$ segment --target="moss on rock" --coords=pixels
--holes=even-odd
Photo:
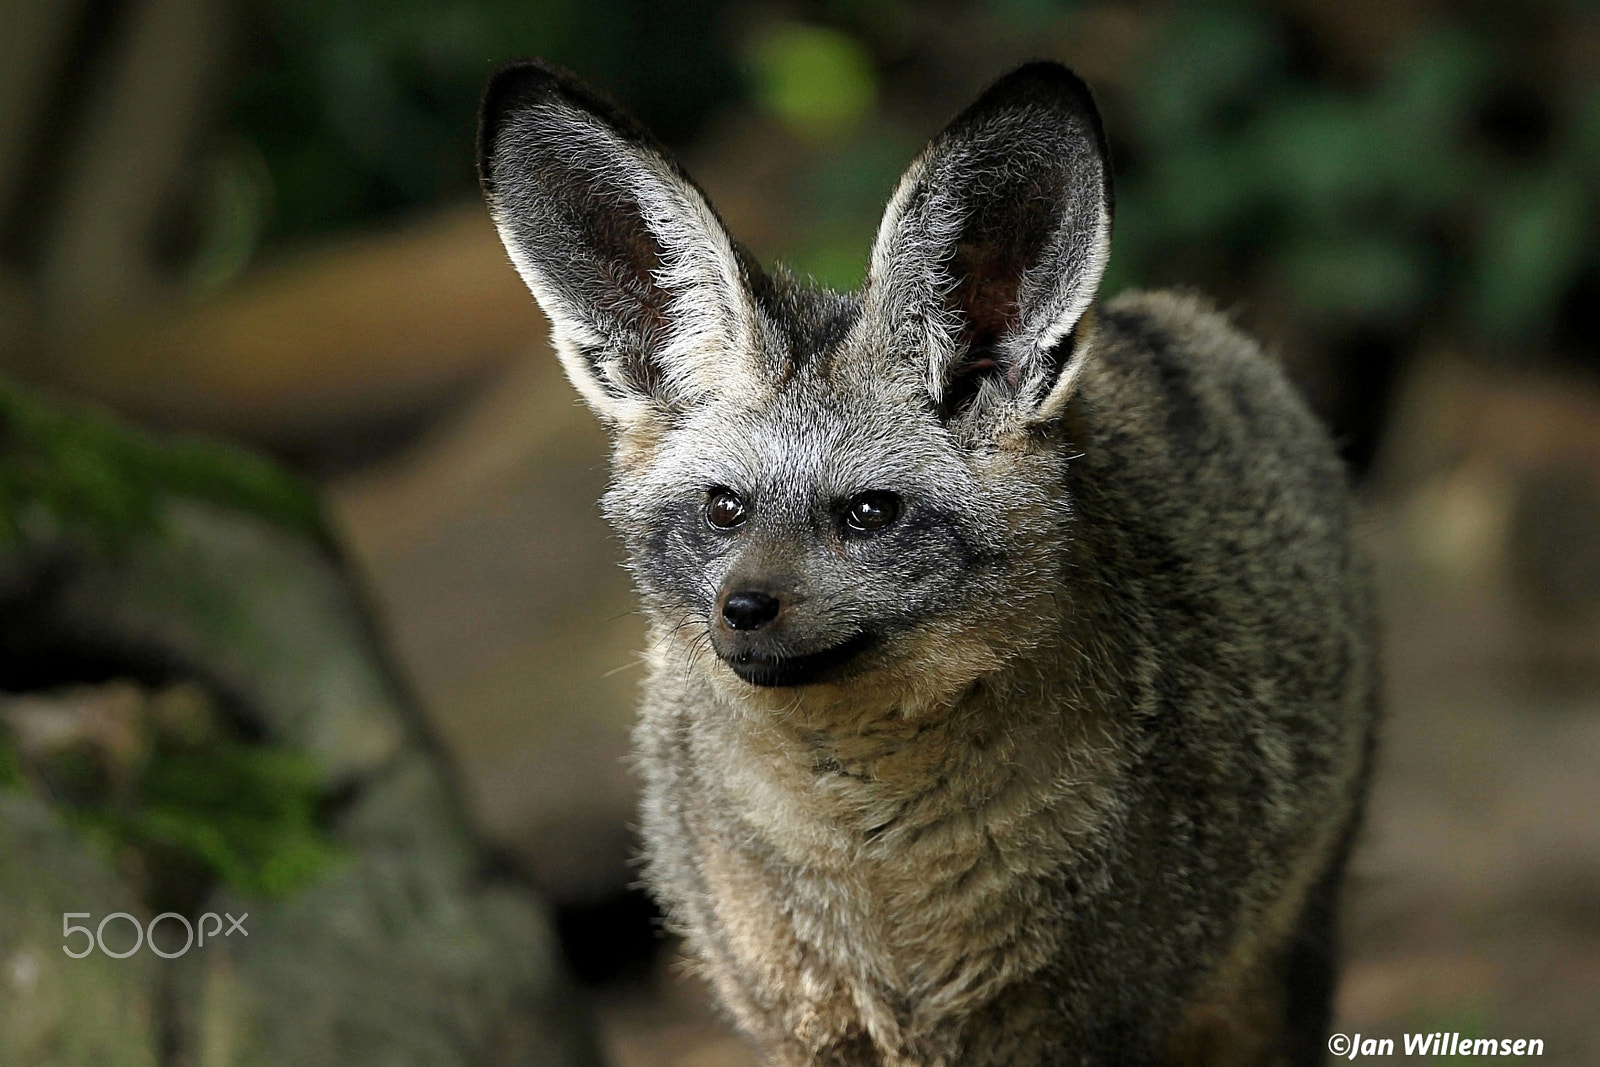
[[[183,496],[254,514],[299,531],[317,535],[322,529],[320,510],[311,488],[266,459],[240,448],[180,435],[160,439],[101,411],[54,405],[0,377],[0,539],[15,539],[31,516],[41,516],[65,526],[82,529],[109,543],[158,527],[162,496]]]

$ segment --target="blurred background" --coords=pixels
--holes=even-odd
[[[475,824],[552,901],[567,963],[594,998],[604,1047],[616,1065],[749,1064],[676,970],[628,864],[634,785],[624,764],[642,640],[616,546],[594,508],[606,478],[603,434],[560,376],[539,313],[504,258],[475,190],[472,146],[477,92],[495,64],[533,54],[565,65],[635,113],[678,153],[753,252],[839,287],[859,284],[874,226],[895,180],[926,138],[1000,72],[1040,55],[1072,65],[1097,91],[1117,168],[1117,222],[1106,291],[1173,284],[1206,291],[1276,351],[1337,436],[1370,509],[1365,531],[1385,592],[1391,713],[1372,810],[1352,879],[1339,1029],[1383,1036],[1418,1029],[1545,1039],[1552,1063],[1600,1063],[1600,390],[1600,11],[1583,0],[1437,0],[782,2],[584,0],[0,0],[0,372],[50,395],[91,402],[154,429],[202,432],[263,450],[316,484],[344,553],[365,580],[401,669],[453,763]]]

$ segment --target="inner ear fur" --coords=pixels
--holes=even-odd
[[[556,349],[576,387],[605,418],[627,420],[649,410],[678,409],[737,378],[739,354],[750,351],[754,316],[744,260],[699,187],[638,123],[563,72],[537,61],[505,67],[490,79],[481,108],[478,147],[479,174],[495,223],[514,264],[551,320]]]
[[[957,417],[986,396],[1006,398],[1042,416],[1057,410],[1089,346],[1084,316],[1099,284],[1109,246],[1113,194],[1108,153],[1097,109],[1084,82],[1056,63],[1032,63],[1002,78],[942,131],[909,170],[886,211],[869,272],[868,306],[889,323],[891,335],[926,356],[929,391],[946,418]]]

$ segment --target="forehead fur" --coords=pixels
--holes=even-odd
[[[771,363],[783,368],[783,376],[788,377],[805,368],[816,367],[833,356],[861,315],[860,294],[836,292],[795,276],[779,264],[771,273],[752,272],[751,282],[754,299],[763,322],[764,343],[777,350]]]
[[[729,465],[728,478],[768,482],[797,479],[884,485],[883,477],[910,479],[930,448],[949,443],[914,369],[886,357],[859,328],[861,301],[858,294],[842,294],[799,279],[781,267],[755,284],[754,295],[762,320],[763,364],[779,370],[763,390],[730,390],[726,396],[679,418],[665,437],[678,440],[679,448],[663,441],[666,452],[694,451],[702,459],[719,457]]]
[[[836,381],[827,368],[854,371],[853,363],[820,361],[801,368],[756,404],[735,400],[713,401],[691,413],[659,439],[647,475],[642,469],[629,476],[650,492],[721,485],[802,511],[822,502],[868,490],[887,490],[931,499],[971,490],[972,474],[944,428],[910,388],[895,388],[896,382],[868,391]]]
[[[857,415],[893,410],[902,415],[926,415],[936,423],[937,410],[916,361],[907,359],[884,323],[874,316],[860,292],[840,293],[797,278],[780,264],[771,274],[757,277],[754,296],[761,313],[766,350],[760,363],[778,368],[777,385],[794,384],[791,396],[857,407]]]

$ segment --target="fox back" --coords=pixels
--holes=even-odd
[[[1199,299],[1165,292],[1095,300],[1111,241],[1112,184],[1104,137],[1089,90],[1062,66],[1035,62],[1000,80],[929,143],[889,200],[861,292],[843,295],[759,266],[728,233],[703,194],[644,130],[562,73],[531,63],[497,73],[485,95],[479,146],[483,187],[510,257],[551,320],[555,347],[573,383],[614,433],[614,479],[603,505],[622,537],[649,623],[648,671],[636,741],[649,883],[732,1020],[774,1065],[970,1065],[1320,1062],[1331,994],[1336,893],[1365,786],[1376,706],[1367,585],[1351,547],[1346,475],[1327,438],[1272,360]]]

